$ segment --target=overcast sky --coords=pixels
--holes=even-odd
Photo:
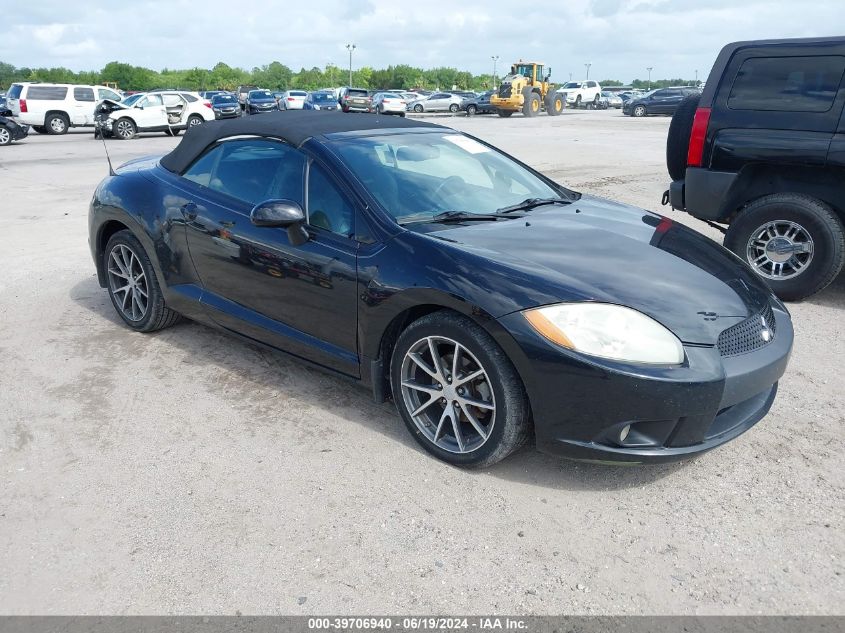
[[[227,0],[31,0],[6,3],[0,23],[0,60],[20,67],[63,66],[76,70],[98,69],[113,60],[155,68],[211,67],[218,61],[247,68],[277,60],[293,68],[349,64],[345,43],[356,43],[352,66],[385,67],[399,62],[424,67],[447,65],[484,74],[492,71],[491,55],[499,55],[498,71],[520,58],[546,62],[553,70],[553,80],[584,79],[585,63],[591,63],[590,78],[615,78],[625,81],[646,77],[646,67],[653,66],[652,78],[693,78],[696,70],[703,81],[721,47],[728,42],[747,39],[835,35],[845,23],[845,0],[575,0],[551,1],[477,0],[471,3],[454,0],[347,0],[293,1],[257,3]]]

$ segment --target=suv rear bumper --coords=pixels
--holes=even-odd
[[[685,178],[671,182],[669,189],[669,200],[673,209],[685,211],[697,218],[714,221],[725,219],[733,210],[725,204],[730,190],[737,178],[737,174],[733,172],[719,172],[704,168],[695,168],[691,167],[686,170]]]

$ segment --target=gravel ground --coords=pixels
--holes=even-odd
[[[87,205],[94,187],[107,171],[102,145],[88,132],[59,137],[35,135],[0,152],[3,230],[0,264],[0,612],[8,614],[317,613],[843,614],[843,429],[845,414],[842,373],[845,278],[810,300],[791,306],[797,332],[794,355],[770,415],[740,439],[692,461],[671,465],[624,468],[580,464],[540,455],[530,446],[490,470],[464,472],[433,460],[416,447],[390,404],[376,405],[361,388],[190,322],[153,335],[137,334],[120,325],[104,291],[98,287],[87,244]],[[573,188],[656,210],[667,181],[662,157],[668,118],[629,119],[616,112],[583,112],[552,118],[445,117],[440,121],[487,139]],[[115,162],[168,151],[178,140],[156,135],[108,145]],[[719,234],[683,214],[662,210],[714,238]]]

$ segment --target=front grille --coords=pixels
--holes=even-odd
[[[503,83],[500,87],[497,95],[501,98],[507,98],[511,97],[512,93],[512,85],[509,83]]]
[[[776,324],[771,306],[767,304],[761,311],[753,315],[744,321],[721,332],[717,341],[717,346],[722,356],[733,356],[750,352],[762,348],[772,341],[776,332]]]

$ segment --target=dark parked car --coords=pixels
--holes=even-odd
[[[2,96],[0,99],[0,116],[7,117],[12,117],[13,115],[7,104],[6,96]]]
[[[672,182],[664,201],[725,231],[725,245],[753,268],[782,299],[799,300],[822,290],[842,271],[845,256],[845,119],[842,114],[845,103],[845,37],[781,40],[733,43],[722,49],[700,97],[692,97],[681,105],[671,124],[667,142],[667,162]]]
[[[304,101],[302,109],[307,110],[333,111],[339,109],[339,104],[333,92],[329,91],[315,91],[308,94]]]
[[[494,92],[493,90],[482,93],[484,94],[470,98],[466,98],[460,105],[460,109],[465,112],[470,116],[477,114],[483,114],[496,113],[496,109],[490,103],[490,98]]]
[[[541,450],[577,458],[631,462],[674,460],[714,448],[751,428],[771,407],[792,346],[793,334],[789,313],[757,276],[721,246],[680,224],[653,213],[571,191],[489,145],[458,131],[411,119],[322,115],[299,111],[225,121],[194,128],[169,155],[134,159],[98,185],[89,208],[90,244],[98,276],[120,318],[132,329],[147,333],[174,324],[181,315],[289,353],[362,382],[379,402],[390,396],[413,437],[431,454],[457,465],[488,465],[504,458],[533,434]]]
[[[258,86],[250,85],[240,85],[236,91],[236,95],[243,111],[246,109],[246,100],[248,93],[252,90],[258,89]]]
[[[11,118],[0,115],[0,146],[7,145],[14,141],[20,140],[28,136],[29,126],[20,125]]]
[[[257,114],[270,112],[279,109],[276,99],[270,91],[266,90],[252,90],[247,95],[245,102],[245,114]]]
[[[239,117],[242,113],[237,98],[233,95],[229,93],[220,93],[211,97],[211,105],[216,119],[233,118]]]
[[[622,108],[623,114],[638,117],[653,115],[673,115],[683,99],[690,95],[699,94],[698,88],[693,87],[674,87],[654,90],[639,97],[632,98],[625,102]]]
[[[343,112],[371,112],[372,101],[367,89],[346,87],[341,89],[338,99],[338,102]]]

